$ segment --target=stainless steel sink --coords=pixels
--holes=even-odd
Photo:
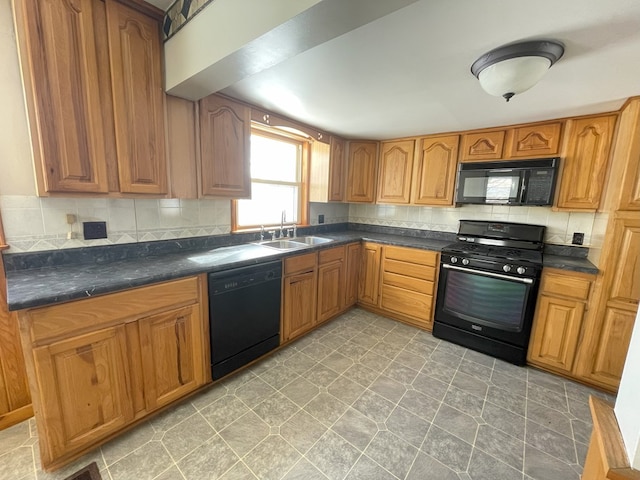
[[[290,250],[294,249],[307,248],[309,244],[291,240],[285,239],[278,239],[280,240],[265,241],[257,243],[259,245],[280,250]]]
[[[303,237],[296,237],[295,241],[299,241],[303,242],[308,245],[316,245],[331,242],[334,240],[328,238],[313,236],[305,236]]]

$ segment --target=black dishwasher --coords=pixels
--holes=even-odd
[[[278,261],[223,271],[209,274],[209,306],[212,379],[218,379],[279,346],[282,264]]]

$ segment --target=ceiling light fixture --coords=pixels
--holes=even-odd
[[[564,46],[556,41],[543,40],[545,41],[530,41],[511,44],[499,47],[484,54],[472,64],[471,71],[478,79],[483,89],[491,95],[504,97],[507,102],[515,95],[524,92],[536,84],[556,61],[561,58],[564,52]]]

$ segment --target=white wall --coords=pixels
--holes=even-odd
[[[640,471],[640,347],[640,310],[636,317],[634,329],[632,335],[615,406],[615,413],[623,438],[631,466]]]

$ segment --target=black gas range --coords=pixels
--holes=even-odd
[[[461,220],[456,241],[442,249],[433,335],[517,364],[525,363],[542,265],[544,226],[505,222]]]

